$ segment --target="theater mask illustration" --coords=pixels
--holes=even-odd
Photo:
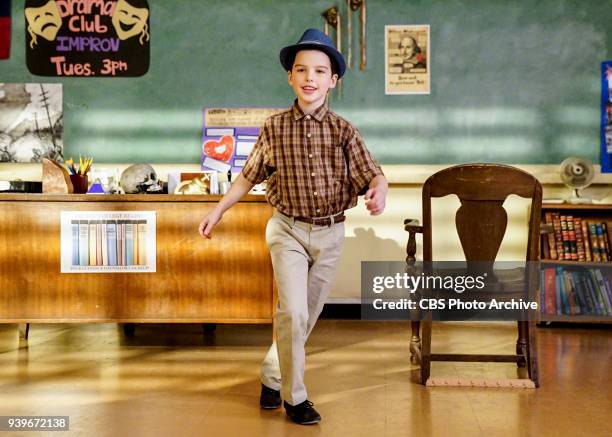
[[[29,7],[25,8],[25,14],[28,25],[28,31],[32,39],[31,38],[30,48],[33,48],[37,43],[37,35],[42,37],[47,40],[51,41],[55,40],[57,34],[62,24],[62,22],[58,8],[55,0],[49,0],[44,6],[38,7]]]
[[[146,8],[137,8],[133,6],[125,0],[119,0],[116,4],[112,19],[112,22],[118,36],[122,41],[133,37],[140,34],[139,42],[142,44],[149,39],[147,22],[149,14],[149,10]]]

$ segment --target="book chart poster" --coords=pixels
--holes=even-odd
[[[118,212],[98,211],[61,211],[61,273],[100,273],[119,272],[123,273],[156,272],[156,211],[124,211]]]

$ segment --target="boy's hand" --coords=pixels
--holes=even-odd
[[[388,191],[388,185],[384,176],[377,176],[371,181],[369,190],[366,192],[365,197],[366,207],[370,212],[371,215],[380,215],[384,211],[387,191]]]
[[[211,232],[214,226],[221,220],[223,213],[236,203],[253,188],[254,184],[250,182],[241,174],[239,174],[229,191],[223,197],[212,211],[204,217],[198,228],[200,234],[203,238],[210,239],[212,236]]]
[[[211,239],[212,235],[212,230],[215,225],[219,222],[221,218],[221,214],[215,209],[209,213],[201,222],[199,226],[199,233],[202,237],[207,239]]]

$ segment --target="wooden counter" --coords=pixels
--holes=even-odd
[[[226,213],[214,230],[212,240],[203,240],[197,232],[201,220],[214,206],[221,196],[141,195],[60,195],[38,194],[0,194],[0,323],[51,322],[181,322],[214,323],[271,323],[273,316],[273,273],[269,253],[265,241],[265,226],[273,211],[262,196],[247,196]],[[155,273],[60,273],[60,211],[156,211],[157,264]]]

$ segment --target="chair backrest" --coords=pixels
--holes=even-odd
[[[539,243],[539,229],[542,195],[541,185],[536,178],[524,171],[507,165],[477,163],[453,166],[438,172],[428,178],[423,187],[422,195],[423,215],[423,261],[432,261],[432,232],[431,199],[455,194],[462,204],[456,213],[455,223],[465,256],[467,261],[494,261],[496,257],[507,227],[507,215],[502,203],[511,193],[531,200],[526,261],[534,261],[538,259]]]

